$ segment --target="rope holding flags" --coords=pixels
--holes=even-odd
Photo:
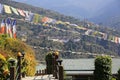
[[[4,12],[5,13],[9,14],[13,14],[13,13],[19,16],[21,16],[25,18],[25,20],[36,24],[41,23],[39,22],[46,23],[51,23],[55,24],[57,21],[54,19],[44,16],[41,15],[36,13],[32,13],[31,11],[26,11],[21,9],[15,8],[11,6],[3,4],[0,3],[0,13]],[[60,21],[63,23],[65,22]]]
[[[0,34],[7,34],[9,36],[7,37],[13,38],[17,38],[16,32],[17,34],[16,25],[17,24],[16,20],[12,20],[9,18],[5,19],[3,19],[1,23],[0,30]]]

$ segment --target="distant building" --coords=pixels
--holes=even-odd
[[[51,40],[57,42],[66,43],[70,40],[69,39],[58,37],[50,37],[52,38],[48,37],[48,40]]]

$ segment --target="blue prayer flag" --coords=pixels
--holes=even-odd
[[[0,4],[0,13],[4,12],[3,11],[3,6],[4,5]]]

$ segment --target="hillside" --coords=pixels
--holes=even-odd
[[[19,15],[20,16],[18,16],[12,13],[10,14],[3,13],[5,14],[0,14],[1,17],[0,20],[9,17],[17,19],[17,34],[18,38],[25,42],[31,46],[32,46],[35,51],[37,60],[43,60],[47,52],[51,50],[55,50],[59,51],[62,57],[65,58],[72,58],[89,57],[93,57],[97,55],[111,55],[117,57],[119,56],[120,52],[119,48],[120,46],[119,38],[120,36],[120,32],[109,28],[103,28],[96,24],[94,24],[86,20],[82,21],[79,20],[69,16],[62,15],[56,12],[48,10],[46,10],[42,8],[34,7],[30,5],[25,4],[11,1],[5,0],[1,0],[0,3],[9,5],[10,7],[19,8],[23,10],[31,11],[31,12],[39,14],[42,18],[49,17],[48,19],[56,20],[55,21],[55,23],[50,22],[44,23],[41,19],[39,23],[32,22],[26,21],[24,17]]]

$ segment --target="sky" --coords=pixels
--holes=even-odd
[[[113,3],[111,2],[115,0],[14,0],[16,1],[25,3],[40,7],[44,8],[49,9],[60,12],[60,13],[67,14],[75,16],[75,15],[79,15],[83,16],[90,17],[100,10],[101,9],[105,7],[107,5],[111,3]]]

